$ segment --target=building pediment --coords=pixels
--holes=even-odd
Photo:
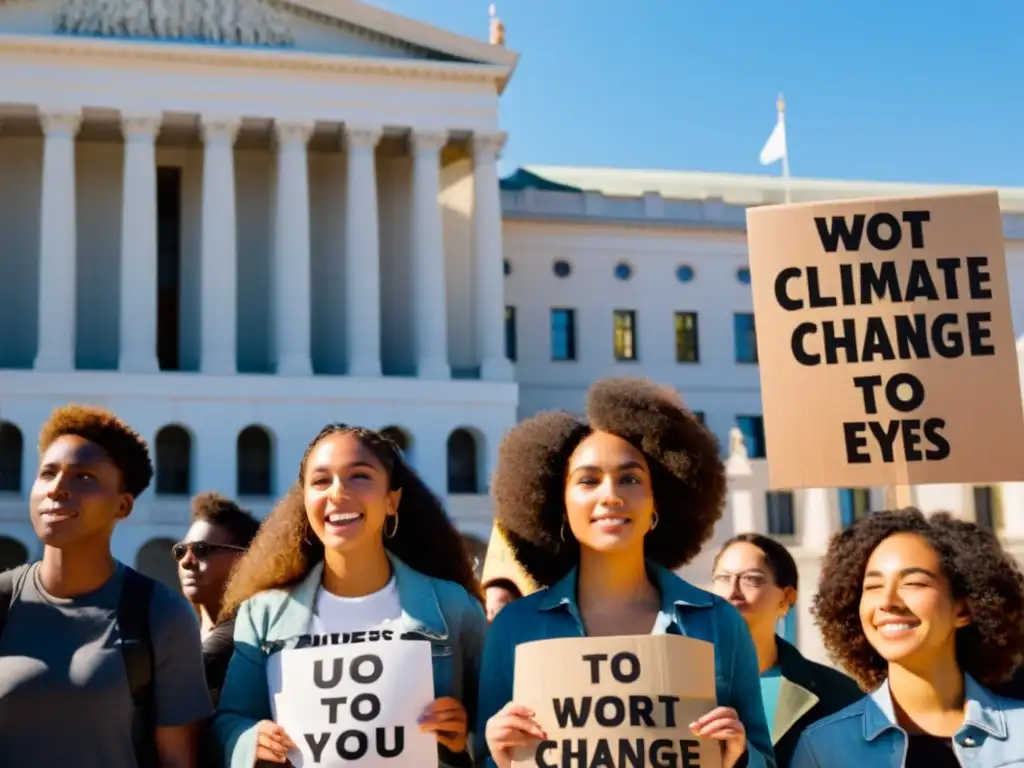
[[[0,0],[0,35],[62,35],[113,40],[147,41],[245,49],[273,48],[318,54],[424,62],[507,67],[510,75],[519,55],[507,49],[387,12],[359,0]]]

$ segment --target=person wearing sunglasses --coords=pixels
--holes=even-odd
[[[178,576],[183,594],[193,605],[199,618],[207,682],[215,701],[223,681],[233,648],[234,621],[229,617],[219,622],[226,584],[233,567],[255,537],[260,524],[254,517],[231,500],[217,493],[209,492],[194,496],[191,506],[191,524],[184,538],[172,547],[172,554],[178,565]]]

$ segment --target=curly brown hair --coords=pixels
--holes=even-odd
[[[262,591],[292,586],[307,576],[312,568],[324,559],[324,546],[310,528],[304,504],[303,487],[307,460],[313,449],[326,437],[336,434],[353,434],[380,461],[388,476],[391,490],[403,490],[400,503],[401,521],[393,537],[383,539],[386,548],[412,569],[429,576],[458,583],[482,603],[482,591],[461,536],[450,520],[441,502],[403,459],[401,450],[389,436],[373,430],[336,423],[325,426],[306,448],[299,467],[298,479],[263,522],[255,538],[234,569],[227,585],[220,620],[233,616],[242,602]]]
[[[674,393],[647,379],[610,378],[593,383],[586,396],[586,420],[562,411],[543,412],[518,424],[502,441],[492,491],[500,525],[517,560],[541,588],[560,580],[579,559],[579,543],[571,537],[561,541],[565,516],[564,491],[569,458],[581,441],[594,430],[615,434],[642,451],[650,467],[654,500],[659,516],[659,526],[645,538],[646,558],[674,570],[692,559],[712,535],[723,510],[727,486],[725,472],[715,437]]]
[[[38,449],[41,456],[59,437],[71,435],[80,437],[101,447],[120,472],[124,491],[137,498],[151,483],[154,471],[146,441],[135,431],[110,411],[98,407],[76,404],[68,404],[54,410],[41,429],[38,440]]]
[[[814,598],[812,610],[830,655],[858,681],[864,691],[874,690],[887,678],[887,662],[869,643],[862,628],[859,611],[864,574],[870,556],[883,540],[900,533],[913,533],[925,539],[939,557],[954,600],[965,600],[972,622],[956,631],[956,657],[961,669],[990,689],[1008,680],[1024,655],[1024,578],[1015,560],[1006,553],[994,534],[943,512],[927,517],[915,507],[898,510],[873,513],[833,537],[821,566],[818,594]]]

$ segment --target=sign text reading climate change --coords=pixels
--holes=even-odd
[[[748,231],[771,488],[839,487],[944,482],[993,482],[1024,475],[1024,461],[1005,455],[1015,440],[1024,438],[1024,427],[1007,283],[1001,214],[996,193],[968,194],[763,207],[748,210]]]
[[[820,266],[788,267],[778,273],[774,286],[776,301],[784,311],[892,303],[906,307],[897,313],[883,312],[857,320],[850,318],[798,322],[791,335],[791,348],[795,360],[806,367],[934,358],[949,359],[995,355],[991,329],[992,310],[937,313],[931,316],[914,308],[924,302],[965,299],[989,302],[993,296],[987,255],[928,259],[923,258],[864,260],[855,263],[839,261],[829,267],[838,271],[840,289],[835,294],[821,290]],[[944,432],[946,421],[941,415],[921,413],[928,397],[923,381],[908,370],[886,377],[871,373],[850,377],[863,400],[864,418],[841,423],[848,464],[871,463],[874,446],[883,463],[940,461],[949,457],[952,448]],[[896,249],[905,238],[914,250],[926,248],[926,226],[931,217],[929,210],[906,210],[898,212],[813,217],[823,251],[832,254],[857,254],[866,246],[882,254]],[[879,402],[882,397],[901,418],[879,419]]]

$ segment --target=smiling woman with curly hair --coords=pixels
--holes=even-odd
[[[507,605],[492,622],[485,647],[479,702],[478,734],[485,734],[487,765],[509,768],[513,750],[536,744],[544,733],[527,709],[512,702],[515,647],[522,643],[559,637],[659,634],[681,634],[714,643],[718,706],[691,726],[696,734],[721,741],[724,768],[773,766],[771,742],[761,702],[757,660],[748,629],[736,610],[725,601],[683,581],[671,572],[693,558],[712,534],[724,506],[726,481],[716,439],[673,393],[645,379],[605,379],[593,384],[586,397],[586,420],[561,411],[538,414],[512,429],[501,445],[493,487],[498,522],[519,562],[542,590]]]
[[[943,513],[927,518],[918,509],[872,513],[833,538],[823,564],[813,609],[827,649],[871,694],[843,710],[816,723],[804,732],[793,760],[794,768],[874,766],[923,767],[1016,765],[1024,756],[1024,704],[993,693],[1012,673],[1024,653],[1024,576],[993,534]]]

